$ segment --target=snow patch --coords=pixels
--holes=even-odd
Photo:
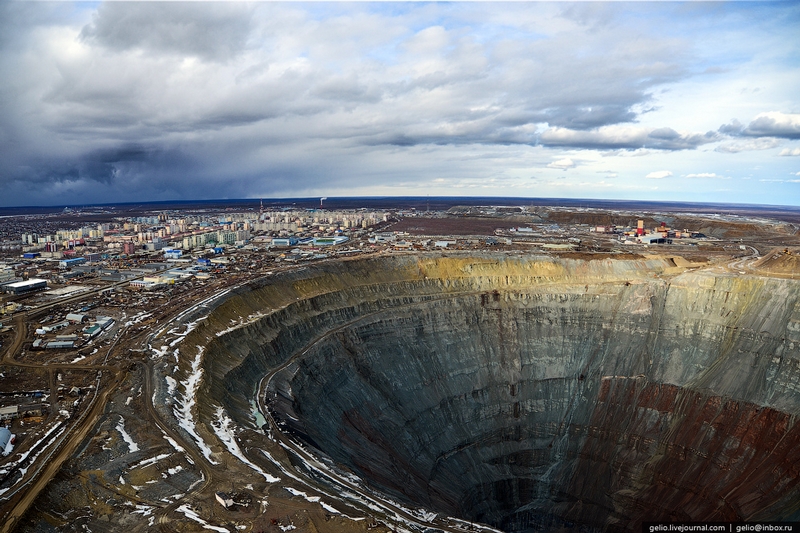
[[[304,492],[294,489],[290,487],[283,487],[286,491],[296,496],[300,496],[310,502],[315,503],[320,501],[320,497],[316,496],[310,497]]]
[[[187,490],[189,492],[191,492],[194,488],[196,486],[201,483],[205,481],[205,478],[203,473],[201,471],[201,478],[196,481],[189,486]]]
[[[165,376],[165,380],[167,383],[167,395],[171,397],[174,393],[177,387],[177,382],[173,377],[169,376]]]
[[[201,366],[204,347],[197,345],[198,351],[191,368],[191,373],[187,380],[181,383],[185,392],[177,399],[177,405],[174,409],[174,413],[180,425],[194,440],[198,447],[210,464],[215,465],[219,463],[211,458],[211,450],[208,445],[198,434],[196,430],[196,423],[192,410],[196,402],[196,393],[199,388],[202,378],[203,370]]]
[[[139,451],[139,447],[131,437],[125,430],[124,423],[124,418],[121,416],[116,428],[117,429],[128,446],[129,450],[129,453],[133,453]]]
[[[173,439],[169,436],[162,430],[162,435],[176,451],[181,452],[185,452],[185,449],[181,446]]]
[[[178,507],[176,511],[183,513],[186,517],[196,522],[201,525],[204,529],[208,529],[213,531],[217,531],[223,533],[230,533],[232,532],[228,529],[217,526],[214,526],[199,517],[197,513],[186,505],[185,504]]]
[[[340,514],[340,512],[336,509],[329,505],[328,505],[324,502],[319,502],[322,507],[322,508],[331,513],[336,514]]]
[[[141,461],[128,468],[131,470],[151,465],[157,462],[170,456],[172,453],[167,453],[165,454],[161,454]]]
[[[155,508],[145,505],[137,504],[134,511],[132,511],[132,514],[141,514],[144,516],[150,516]]]
[[[30,448],[32,449],[50,435],[54,430],[58,429],[55,435],[32,457],[28,466],[24,468],[19,469],[20,476],[19,480],[23,479],[29,469],[34,463],[37,458],[48,449],[59,436],[65,432],[66,427],[61,427],[59,430],[57,426]],[[19,464],[27,457],[30,451],[23,453],[21,459],[16,463]]]
[[[165,356],[169,347],[165,345],[164,345],[159,349],[154,348],[151,346],[150,348],[153,353],[153,358],[159,358]]]
[[[222,407],[217,407],[216,414],[216,420],[211,424],[215,433],[231,453],[254,470],[264,476],[267,482],[272,483],[280,481],[280,479],[265,472],[259,467],[246,458],[236,442],[234,430],[232,428],[232,420],[226,416]]]
[[[179,465],[178,466],[171,468],[170,468],[165,472],[162,473],[162,477],[165,479],[170,476],[174,475],[182,470],[183,470],[183,466]]]
[[[152,315],[152,313],[140,312],[132,317],[129,321],[125,322],[124,325],[126,327],[133,325],[144,320]]]

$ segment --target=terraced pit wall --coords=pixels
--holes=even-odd
[[[322,263],[273,277],[229,297],[183,344],[205,346],[203,385],[199,393],[200,419],[209,421],[219,403],[243,426],[254,425],[250,406],[261,378],[311,344],[310,348],[271,380],[272,407],[294,432],[395,499],[515,532],[537,529],[637,530],[642,520],[800,519],[800,430],[796,423],[800,408],[800,283],[790,280],[684,271],[668,258],[583,259],[494,255],[406,256]],[[223,333],[245,318],[253,322]]]

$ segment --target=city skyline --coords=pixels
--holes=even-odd
[[[800,72],[798,68],[800,5],[782,2],[640,3],[345,3],[68,2],[8,2],[0,6],[0,68],[5,82],[0,89],[0,206],[88,204],[143,201],[332,196],[504,196],[797,205],[800,196]]]

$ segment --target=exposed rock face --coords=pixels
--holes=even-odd
[[[241,292],[215,312],[206,327],[219,329],[232,315],[276,308],[272,313],[211,343],[206,361],[208,398],[219,398],[247,424],[247,402],[270,367],[293,361],[271,380],[272,409],[299,435],[388,494],[415,504],[512,531],[546,529],[638,529],[641,520],[692,520],[797,519],[800,514],[800,335],[800,283],[791,280],[717,275],[706,272],[679,273],[669,260],[573,260],[541,257],[509,258],[498,256],[388,259],[328,264],[274,279],[261,288]]]

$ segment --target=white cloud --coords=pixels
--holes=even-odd
[[[558,169],[565,170],[569,168],[572,168],[576,166],[574,162],[569,158],[564,158],[552,162],[547,165],[548,168]]]
[[[785,148],[779,152],[778,156],[800,156],[800,147],[799,147],[791,149],[792,148]]]
[[[777,146],[782,142],[778,139],[773,137],[764,137],[731,142],[722,144],[715,149],[715,151],[723,153],[737,153],[745,151],[765,150],[773,148]]]
[[[614,171],[606,170],[599,170],[601,171],[597,171],[597,173],[604,174],[609,178],[617,178],[618,176],[618,172]]]
[[[578,130],[560,127],[549,128],[540,135],[539,142],[546,146],[565,146],[592,149],[623,149],[634,150],[642,148],[648,148],[662,150],[678,150],[693,149],[704,144],[717,141],[721,137],[715,132],[700,133],[694,132],[679,132],[669,127],[657,128],[646,128],[638,126],[620,125],[610,125],[591,130]]]
[[[650,179],[663,179],[671,176],[674,174],[670,171],[665,170],[661,171],[657,171],[651,172],[645,176],[645,178]]]
[[[687,178],[713,179],[731,179],[728,177],[722,176],[715,173],[693,173],[685,176]]]

